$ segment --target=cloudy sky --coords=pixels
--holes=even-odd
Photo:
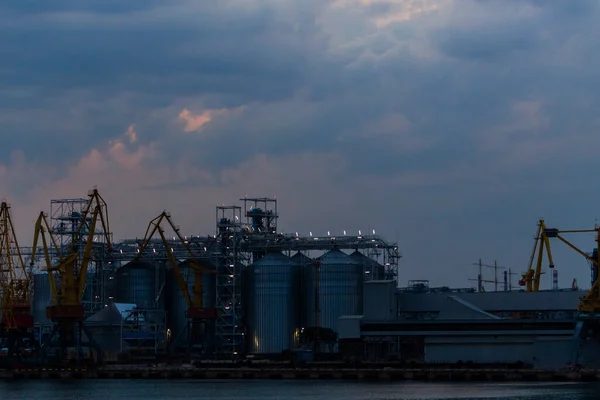
[[[538,218],[557,228],[591,228],[598,217],[596,177],[600,142],[599,3],[595,0],[562,1],[558,0],[229,0],[225,1],[95,0],[56,0],[49,2],[10,0],[0,4],[0,195],[10,201],[22,245],[29,245],[35,216],[55,198],[83,197],[96,185],[109,204],[111,226],[116,238],[142,236],[148,221],[166,208],[186,233],[205,234],[214,232],[216,205],[248,196],[278,196],[281,230],[306,234],[374,229],[392,241],[397,241],[404,255],[400,280],[429,279],[433,285],[469,286],[476,273],[473,261],[498,262],[522,273],[526,268]],[[575,277],[583,287],[589,285],[589,270],[586,262],[556,242],[557,267],[564,287]],[[593,237],[582,235],[575,241],[589,250],[594,244]],[[550,286],[550,274],[544,277],[544,286]]]

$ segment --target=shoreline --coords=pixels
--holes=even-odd
[[[600,370],[558,371],[537,370],[477,369],[430,369],[426,368],[410,369],[398,369],[388,368],[382,369],[300,368],[296,369],[274,368],[253,368],[249,367],[229,368],[188,368],[166,367],[105,367],[95,369],[73,368],[30,368],[0,371],[0,380],[33,379],[113,379],[198,380],[324,380],[402,382],[457,382],[461,381],[500,382],[589,382],[600,381]]]

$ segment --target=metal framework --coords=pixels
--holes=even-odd
[[[10,213],[10,205],[3,201],[0,205],[0,272],[1,308],[2,315],[1,326],[3,330],[17,330],[30,328],[34,325],[30,310],[30,285],[31,279],[27,271],[16,236]]]
[[[121,339],[127,343],[134,352],[156,356],[162,353],[166,350],[167,339],[166,318],[166,312],[163,310],[139,308],[135,308],[127,313],[121,323]]]
[[[244,330],[242,326],[242,283],[241,276],[243,267],[248,261],[242,249],[243,231],[241,210],[240,206],[223,206],[216,207],[216,222],[217,230],[216,235],[218,250],[216,263],[217,267],[217,296],[216,303],[218,315],[216,323],[216,333],[219,341],[217,345],[220,353],[235,356],[243,352],[244,344]]]
[[[88,265],[88,269],[82,301],[86,317],[92,315],[100,310],[111,301],[114,295],[114,276],[115,270],[113,262],[106,258],[107,241],[106,236],[111,237],[111,232],[104,232],[101,226],[97,226],[93,236],[92,257]],[[62,254],[67,254],[74,238],[79,238],[78,246],[83,246],[89,233],[87,228],[91,221],[91,214],[86,219],[84,227],[80,227],[82,220],[82,215],[90,199],[80,198],[72,198],[70,199],[52,199],[50,207],[50,218],[51,232]],[[83,253],[80,253],[78,263],[82,262]]]
[[[276,197],[272,198],[263,197],[257,198],[251,198],[245,197],[239,200],[244,201],[244,213],[249,231],[253,233],[268,233],[273,234],[277,233],[277,222],[278,218],[277,207],[277,201]]]
[[[166,317],[166,310],[139,308],[132,304],[113,304],[110,308],[106,308],[87,322],[88,330],[93,333],[94,337],[109,345],[107,351],[113,355],[119,355],[125,358],[129,355],[139,357],[149,357],[153,358],[165,352],[167,340]],[[113,316],[118,312],[118,320]],[[106,358],[114,358],[105,353]]]
[[[109,259],[104,258],[103,246],[106,241],[104,233],[97,225],[94,240],[95,246],[86,283],[86,312],[93,313],[112,301],[113,297],[109,284],[117,266],[135,259],[154,261],[168,261],[171,254],[174,259],[181,262],[190,258],[190,251],[198,261],[209,260],[217,267],[216,309],[217,317],[215,322],[219,353],[229,357],[244,353],[244,317],[242,313],[242,269],[268,252],[278,251],[290,255],[298,250],[310,257],[333,249],[346,250],[359,250],[385,267],[385,279],[397,279],[400,255],[396,244],[388,242],[378,235],[350,235],[305,236],[277,233],[277,198],[255,198],[242,198],[243,206],[216,206],[216,233],[209,236],[183,236],[183,241],[177,237],[153,238],[147,241],[143,254],[139,254],[144,246],[144,239],[140,238],[122,240],[112,244],[112,252]],[[77,216],[81,215],[83,199],[52,200],[51,230],[62,252],[67,252],[73,234],[78,228]],[[33,248],[24,248],[23,253],[31,265],[46,263],[40,259],[40,251],[34,255]],[[53,263],[58,260],[57,255],[50,249]]]

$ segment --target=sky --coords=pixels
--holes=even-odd
[[[598,169],[597,150],[600,146],[600,61],[598,52],[600,5],[596,0],[230,0],[224,1],[160,0],[57,0],[50,2],[11,0],[0,3],[0,196],[10,203],[21,246],[30,246],[35,219],[40,210],[50,211],[50,199],[83,197],[96,186],[108,203],[110,224],[115,238],[143,237],[147,222],[166,208],[184,233],[206,235],[215,231],[215,205],[237,204],[242,196],[278,196],[279,231],[321,235],[372,229],[400,246],[400,286],[412,279],[429,279],[432,286],[473,286],[478,258],[521,273],[527,269],[537,221],[543,217],[549,226],[564,229],[594,228],[599,192],[593,183]],[[591,275],[586,261],[560,243],[554,246],[560,285],[569,288],[574,277],[586,288]],[[578,233],[572,240],[588,252],[594,245],[593,236]],[[542,287],[551,287],[551,274],[545,274]]]

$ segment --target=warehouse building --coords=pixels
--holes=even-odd
[[[366,359],[372,361],[403,360],[408,362],[450,364],[460,363],[489,364],[521,364],[544,368],[557,368],[569,364],[574,348],[575,311],[582,292],[574,291],[505,292],[473,293],[449,290],[435,293],[413,293],[396,290],[396,281],[365,281],[364,290],[364,315],[341,317],[338,324],[339,330],[340,349],[344,356]],[[590,348],[584,352],[591,355]]]

